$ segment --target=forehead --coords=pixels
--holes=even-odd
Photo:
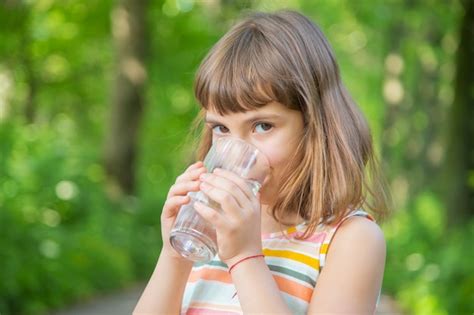
[[[253,117],[258,116],[271,116],[276,118],[279,117],[284,117],[288,114],[295,111],[288,108],[280,103],[276,102],[271,102],[259,108],[252,109],[242,112],[231,113],[225,114],[220,114],[216,109],[211,106],[206,110],[206,119],[214,119],[232,117],[238,118],[240,117],[244,119]]]

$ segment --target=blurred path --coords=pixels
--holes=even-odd
[[[67,309],[51,313],[53,315],[129,315],[131,314],[146,284],[140,284],[118,293],[99,297],[93,300],[73,306]]]
[[[382,295],[381,297],[375,314],[378,315],[384,315],[382,314],[391,315],[404,315],[393,298],[389,296],[385,295]]]
[[[80,305],[74,306],[69,309],[53,313],[53,315],[130,315],[134,308],[144,288],[145,284],[141,284],[117,294],[98,298],[97,299]],[[376,313],[378,315],[403,315],[398,309],[395,302],[389,297],[382,294],[379,306]]]

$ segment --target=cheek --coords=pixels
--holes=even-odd
[[[289,148],[283,145],[280,144],[276,145],[269,145],[264,147],[260,149],[266,156],[269,162],[273,175],[278,175],[281,170],[286,165],[291,152],[290,152]]]

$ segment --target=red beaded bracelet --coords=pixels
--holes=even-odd
[[[255,255],[247,257],[244,258],[238,261],[229,268],[228,272],[231,273],[232,269],[242,262],[246,260],[260,257],[266,257],[262,254],[258,254],[260,255]]]

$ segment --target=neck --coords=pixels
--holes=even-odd
[[[282,228],[286,228],[294,226],[299,224],[304,220],[299,216],[293,216],[285,218],[285,224],[281,224],[272,217],[270,205],[262,204],[261,211],[261,233],[266,234],[280,231]]]

